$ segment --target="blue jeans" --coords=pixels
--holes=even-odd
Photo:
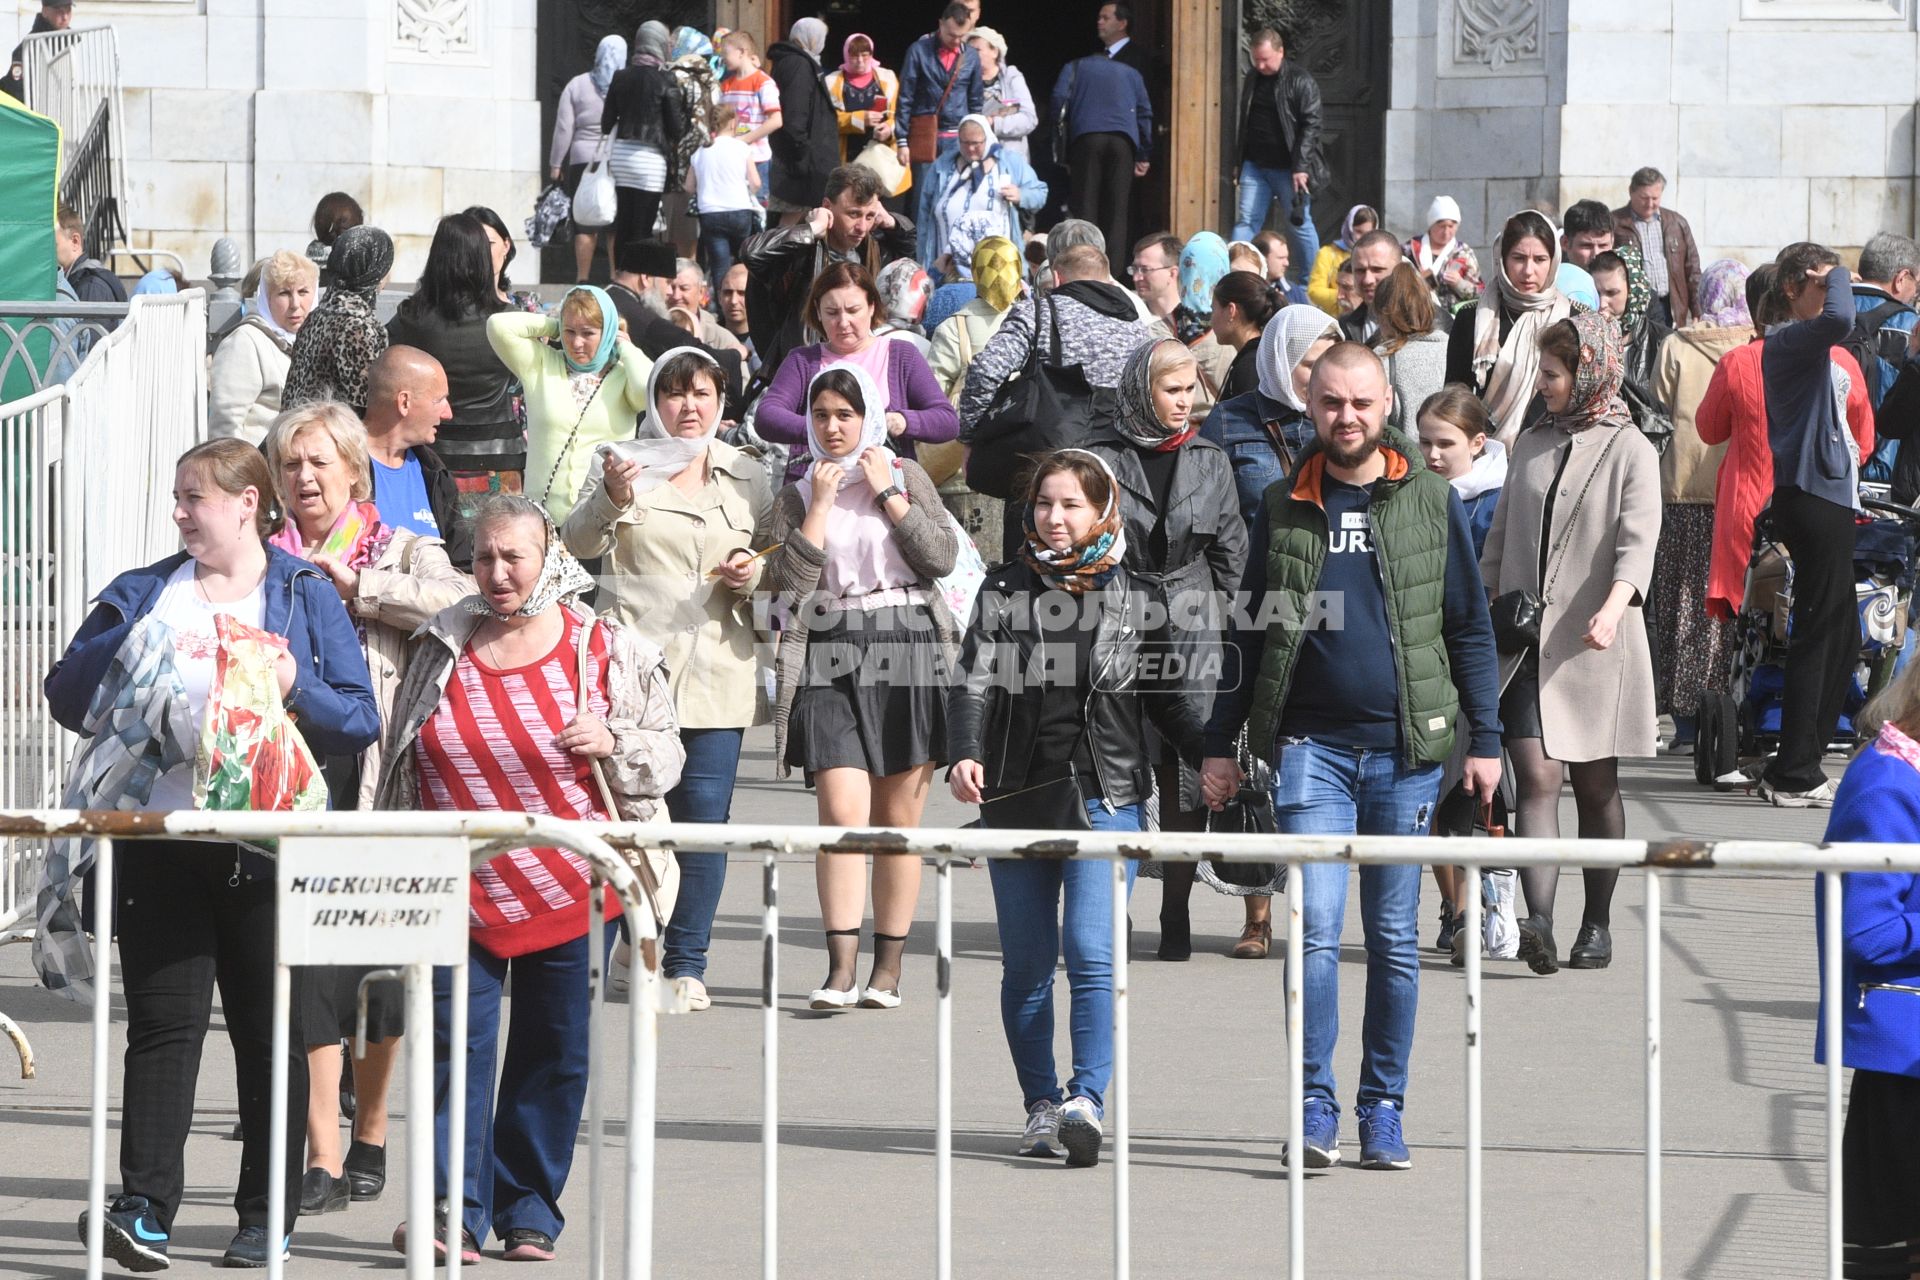
[[[704,979],[713,921],[724,885],[727,863],[725,853],[675,851],[681,877],[677,897],[664,934],[663,974],[669,979],[684,976]],[[679,784],[665,797],[672,821],[723,824],[728,821],[744,730],[737,728],[683,729],[679,732],[686,756]]]
[[[1436,804],[1442,765],[1407,769],[1396,751],[1360,751],[1289,737],[1284,742],[1274,781],[1274,805],[1278,831],[1293,834],[1427,835]],[[1418,995],[1417,911],[1422,874],[1419,865],[1363,866],[1358,874],[1368,968],[1358,1103],[1404,1102]],[[1339,1029],[1339,949],[1347,900],[1348,864],[1306,864],[1303,874],[1303,994],[1305,1095],[1325,1102],[1338,1112],[1332,1060]]]
[[[1104,1091],[1111,1077],[1114,1051],[1111,865],[1104,860],[991,859],[988,864],[995,900],[1003,962],[1001,1005],[1003,1026],[1026,1107],[1044,1099],[1058,1105],[1066,1097],[1085,1096],[1104,1115]],[[1055,964],[1063,945],[1070,989],[1073,1072],[1063,1097],[1054,1062],[1053,995]],[[1101,801],[1087,801],[1088,816],[1094,830],[1141,831],[1142,815],[1138,803],[1107,810]],[[1139,863],[1125,862],[1129,896]]]
[[[726,275],[739,256],[745,240],[758,231],[760,216],[755,210],[736,210],[701,214],[698,218],[699,244],[716,296]]]
[[[588,936],[507,960],[470,943],[462,1223],[484,1245],[492,1228],[502,1237],[512,1228],[531,1228],[557,1240],[565,1221],[558,1206],[570,1169],[587,1090]],[[451,970],[437,967],[434,973],[435,1197],[447,1199],[450,1083]],[[496,1102],[495,1089],[503,985],[511,968],[515,1002]],[[616,933],[610,923],[601,942],[603,967]]]
[[[756,193],[752,193],[761,207],[763,220],[770,193],[770,159],[755,162],[760,182],[760,190]],[[719,281],[715,280],[714,285],[717,290]]]
[[[1280,206],[1280,230],[1289,242],[1292,265],[1290,272],[1294,278],[1304,280],[1311,270],[1319,248],[1319,237],[1312,218],[1310,195],[1295,192],[1291,171],[1265,168],[1243,160],[1239,175],[1239,201],[1233,239],[1250,241],[1265,225],[1270,207],[1277,200]],[[1297,199],[1304,221],[1297,228],[1291,221]]]

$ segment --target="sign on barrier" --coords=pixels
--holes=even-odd
[[[467,841],[461,837],[410,840],[404,872],[396,872],[396,859],[376,841],[321,837],[287,837],[278,842],[278,963],[285,965],[456,965],[466,962],[468,939],[467,896]]]

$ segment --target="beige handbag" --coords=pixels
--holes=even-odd
[[[663,936],[666,922],[671,915],[677,895],[679,872],[678,863],[663,850],[650,848],[643,850],[620,850],[630,867],[635,871],[652,911],[656,938]],[[579,702],[584,707],[588,702],[588,681],[587,660],[593,628],[599,623],[597,618],[581,628],[577,654],[576,678]],[[614,820],[622,820],[623,816],[605,775],[601,762],[598,757],[588,757],[590,770],[603,803]],[[650,965],[658,963],[653,954],[648,954]]]
[[[900,162],[895,146],[876,140],[871,142],[850,162],[856,166],[866,168],[876,177],[883,191],[892,196],[899,196],[909,189],[912,183],[911,170]]]

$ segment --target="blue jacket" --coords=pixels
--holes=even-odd
[[[263,629],[288,638],[298,674],[284,703],[311,749],[319,756],[355,754],[378,740],[380,729],[379,715],[364,654],[347,612],[330,580],[312,565],[270,545],[263,591]],[[93,695],[135,622],[153,609],[168,579],[189,558],[184,550],[157,563],[122,573],[109,583],[63,655],[47,675],[43,687],[55,719],[70,730],[79,731]]]
[[[997,143],[992,150],[997,168],[982,180],[996,190],[1009,180],[1021,191],[1017,205],[995,198],[995,210],[1001,214],[1005,223],[997,232],[1018,245],[1024,242],[1018,210],[1037,211],[1047,203],[1048,185],[1039,178],[1027,159],[1005,146]],[[949,250],[937,214],[946,197],[960,163],[958,149],[943,152],[930,167],[925,178],[919,182],[915,221],[920,231],[917,249],[921,265],[931,272],[939,258]],[[928,322],[926,329],[930,334],[934,326]]]
[[[1920,994],[1872,988],[1875,983],[1920,988],[1920,875],[1909,873],[1854,873],[1843,876],[1842,1013],[1846,1066],[1920,1078]],[[1848,768],[1837,792],[1825,837],[1828,842],[1920,842],[1920,772],[1875,744],[1860,752]],[[1815,878],[1815,927],[1824,966],[1824,942],[1819,925],[1824,901],[1823,880]],[[1816,1025],[1815,1061],[1825,1062],[1824,1016]]]
[[[1086,134],[1109,132],[1123,134],[1134,140],[1137,161],[1149,160],[1153,145],[1153,114],[1144,80],[1136,69],[1104,54],[1091,54],[1070,63],[1061,71],[1051,98],[1049,120],[1058,120],[1063,106],[1068,109],[1066,128],[1069,143]]]
[[[939,61],[939,42],[937,34],[928,33],[909,46],[900,73],[900,103],[898,119],[905,122],[916,116],[938,114],[941,131],[953,131],[964,116],[984,112],[984,86],[978,54],[968,43],[961,43],[956,80],[950,94],[945,92],[950,73]],[[903,144],[906,138],[906,127],[903,122],[899,136]],[[946,93],[945,105],[941,106],[942,94]]]
[[[1876,285],[1856,281],[1853,287],[1853,299],[1857,318],[1892,303],[1897,307],[1878,325],[1881,332],[1910,333],[1920,319],[1912,307],[1900,304],[1887,291]],[[1870,403],[1877,416],[1900,371],[1899,364],[1878,356],[1863,368]],[[1883,482],[1891,479],[1901,442],[1876,430],[1876,447],[1870,459],[1863,467],[1863,478]]]
[[[1313,426],[1304,415],[1255,391],[1217,402],[1201,426],[1199,435],[1225,449],[1232,464],[1239,509],[1244,523],[1251,528],[1262,509],[1265,492],[1272,484],[1288,478],[1289,468],[1283,464],[1268,429],[1268,423],[1278,430],[1296,459],[1314,438]]]
[[[1852,438],[1844,414],[1836,406],[1832,383],[1831,348],[1845,340],[1855,321],[1851,277],[1844,266],[1834,266],[1825,279],[1825,303],[1819,316],[1778,326],[1769,332],[1762,352],[1762,372],[1769,441],[1773,457],[1775,489],[1794,488],[1851,510],[1858,482],[1851,461]]]

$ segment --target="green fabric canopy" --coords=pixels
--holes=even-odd
[[[7,95],[0,94],[0,300],[49,301],[56,297],[55,233],[62,134],[53,120],[30,111]],[[11,362],[0,386],[0,404],[23,397],[33,392],[32,373],[18,360]],[[34,333],[28,345],[37,363],[45,362],[51,338],[42,330]]]

